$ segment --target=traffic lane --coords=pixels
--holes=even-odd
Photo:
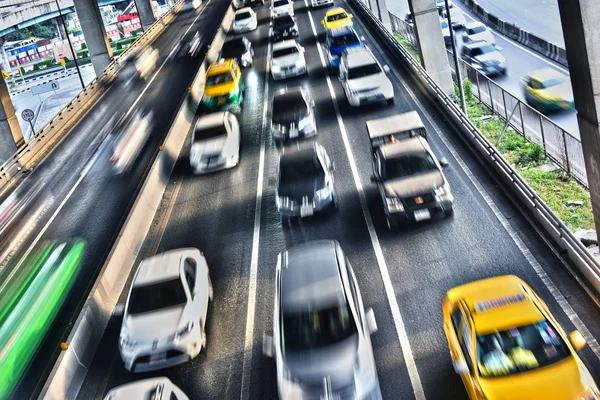
[[[574,329],[568,311],[559,305],[548,288],[515,243],[512,236],[499,222],[497,217],[457,162],[451,162],[451,167],[445,171],[456,198],[456,210],[454,219],[410,226],[400,233],[403,244],[385,251],[386,258],[395,259],[395,265],[402,265],[412,258],[410,265],[422,265],[427,262],[434,264],[432,269],[418,269],[403,272],[413,275],[395,277],[395,287],[407,286],[401,304],[411,307],[406,313],[411,320],[422,321],[412,327],[417,329],[413,336],[420,340],[428,336],[438,336],[414,347],[427,349],[430,353],[447,354],[447,347],[442,332],[440,302],[448,289],[462,283],[499,274],[516,274],[528,281],[547,303],[566,331]],[[530,227],[524,231],[519,230],[526,222],[522,215],[515,209],[505,195],[496,188],[492,201],[508,211],[507,217],[516,224],[513,231],[530,233],[529,248],[553,282],[560,283],[560,290],[567,298],[573,293],[582,292],[581,287],[575,279],[565,272],[565,268],[543,241]],[[468,168],[477,172],[475,179],[477,183],[484,182],[486,187],[495,186],[488,173],[473,158],[469,157],[470,153],[447,126],[444,131],[444,138],[453,138],[452,143],[468,163]],[[587,327],[593,327],[596,333],[598,308],[589,297],[582,303],[568,301]],[[424,119],[434,151],[441,157],[454,158],[428,120]],[[372,193],[370,205],[382,237],[382,245],[389,243],[384,239],[386,231],[381,202],[377,195]],[[597,356],[588,348],[582,353],[582,357],[596,378],[599,374],[599,365]],[[414,93],[418,93],[420,103],[425,105],[428,114],[438,122],[444,118],[432,107],[413,85],[409,83]],[[373,47],[379,60],[391,61],[375,44]],[[412,103],[403,90],[396,90],[396,103],[403,97],[407,102]],[[426,377],[443,376],[443,371],[430,371],[425,367]],[[438,361],[434,358],[429,364],[434,368],[444,365],[444,361]],[[391,74],[397,88],[401,87],[398,76]],[[453,374],[449,359],[446,355],[446,369]],[[473,210],[478,210],[478,219],[472,220]],[[420,241],[427,247],[417,252]],[[371,160],[367,153],[362,153],[365,160]],[[397,235],[386,234],[396,240]],[[461,238],[469,238],[463,242],[457,242]],[[410,108],[418,109],[413,103]],[[597,317],[588,319],[589,314]],[[440,128],[444,129],[444,124],[440,123]],[[424,384],[428,389],[432,385]]]
[[[179,107],[179,101],[172,101],[182,97],[202,60],[192,62],[175,64],[171,74],[166,74],[153,82],[138,103],[139,108],[154,108],[156,123],[150,139],[128,176],[109,178],[110,172],[105,170],[107,179],[99,179],[95,177],[89,181],[83,179],[80,186],[65,203],[60,215],[40,237],[41,240],[65,237],[81,237],[89,244],[76,281],[49,333],[45,343],[54,343],[50,346],[45,345],[34,360],[31,368],[18,393],[26,398],[36,383],[43,384],[39,377],[47,374],[52,366],[51,362],[59,352],[57,344],[66,337],[70,328],[70,324],[76,316],[94,282],[94,278],[102,264],[134,198],[147,166],[155,154],[171,123],[174,113]],[[206,32],[215,32],[218,25],[229,4],[225,1],[210,9],[212,24],[205,24]],[[160,43],[168,45],[167,41],[157,42],[157,46],[161,47]],[[155,90],[156,85],[162,89]]]
[[[257,78],[254,69],[265,62],[266,50],[261,46],[255,48],[254,66],[243,70],[244,78],[247,84],[243,110],[239,118],[242,134],[240,165],[233,169],[202,176],[192,176],[189,166],[190,137],[180,156],[159,210],[140,256],[140,260],[151,255],[156,251],[162,252],[177,248],[196,247],[203,251],[209,265],[214,291],[214,299],[210,306],[206,324],[207,334],[207,350],[202,352],[198,358],[180,366],[144,374],[136,374],[125,371],[119,355],[117,345],[121,321],[111,323],[103,338],[103,351],[97,354],[86,379],[87,390],[81,392],[79,398],[101,398],[112,388],[129,382],[154,376],[167,376],[192,398],[234,398],[239,395],[244,339],[245,303],[247,296],[247,272],[252,243],[251,233],[254,213],[254,200],[252,188],[255,184],[258,172],[258,157],[262,120],[260,110],[262,106],[263,82]],[[243,34],[254,43],[268,33],[268,28],[261,27],[256,31]],[[121,303],[126,300],[129,282],[121,295]]]

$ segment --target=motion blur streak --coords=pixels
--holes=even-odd
[[[44,244],[30,252],[17,272],[8,277],[0,275],[0,280],[11,281],[0,290],[0,399],[8,398],[36,351],[45,334],[63,303],[73,283],[83,256],[85,245],[83,241],[75,239],[73,240],[59,240]],[[14,270],[10,267],[7,271]]]

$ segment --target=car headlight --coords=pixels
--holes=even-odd
[[[447,182],[442,185],[442,186],[435,189],[434,192],[436,199],[436,201],[440,202],[449,201],[453,200],[450,188],[448,183]]]
[[[281,67],[277,65],[273,65],[272,67],[272,71],[275,73],[277,73],[281,72]]]
[[[404,212],[404,208],[399,198],[390,198],[386,197],[386,206],[389,212],[392,213],[400,212]]]
[[[328,198],[331,194],[331,190],[329,186],[325,186],[325,187],[321,189],[316,192],[316,198],[319,200],[324,200]]]
[[[184,336],[189,333],[193,329],[194,325],[195,324],[191,321],[190,321],[182,328],[177,331],[174,336],[174,339],[177,340],[183,336]]]
[[[304,66],[304,61],[302,60],[298,60],[297,62],[296,60],[295,66],[296,68],[300,68]]]
[[[289,197],[283,196],[276,196],[276,205],[278,209],[287,209],[291,208],[291,203]]]
[[[129,338],[126,331],[121,331],[120,337],[119,339],[119,343],[121,347],[131,348],[135,348],[136,347],[138,342],[136,340]]]

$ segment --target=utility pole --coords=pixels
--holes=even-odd
[[[461,103],[461,107],[465,115],[468,115],[464,91],[463,84],[462,76],[460,68],[458,55],[456,47],[454,31],[452,24],[451,14],[450,13],[449,0],[445,0],[445,4],[446,12],[450,35],[453,55],[455,63],[455,67],[459,90]]]
[[[72,52],[74,61],[78,74],[82,88],[86,88],[82,77],[77,58],[77,53],[74,48],[70,39],[69,33],[66,25],[65,20],[60,7],[58,0],[55,0],[61,20],[63,26],[67,37],[68,42]]]

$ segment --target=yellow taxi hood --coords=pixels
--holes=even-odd
[[[229,94],[236,90],[236,85],[234,81],[229,82],[205,87],[204,92],[205,95],[211,97],[225,95]]]
[[[504,377],[480,378],[479,382],[486,399],[493,400],[580,400],[584,394],[587,387],[581,382],[585,380],[576,359],[572,357],[552,365],[535,370]]]

